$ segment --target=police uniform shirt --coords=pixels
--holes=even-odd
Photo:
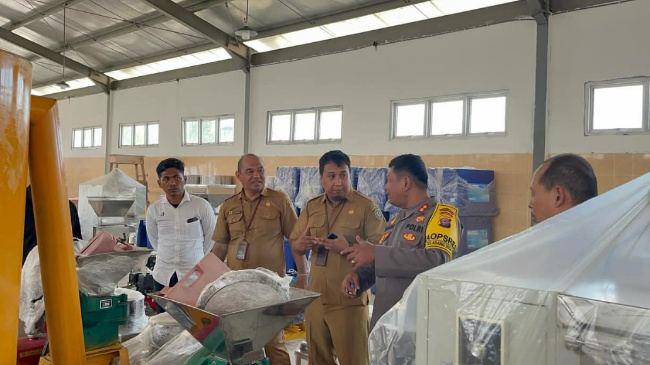
[[[263,267],[276,272],[281,276],[285,276],[284,236],[290,236],[293,227],[297,220],[296,215],[286,194],[266,187],[257,199],[250,201],[245,195],[243,190],[225,201],[221,206],[213,238],[216,244],[227,244],[227,266],[234,270],[251,269]],[[244,260],[237,259],[238,244],[245,238],[248,245]],[[250,223],[250,227],[247,233],[246,228]],[[256,205],[258,209],[253,216]]]
[[[352,189],[344,201],[335,206],[327,199],[327,195],[323,194],[309,201],[302,210],[298,221],[290,238],[295,239],[300,237],[308,224],[310,228],[309,235],[321,238],[325,238],[331,233],[344,237],[350,245],[356,243],[356,235],[373,243],[379,242],[385,227],[385,221],[382,213],[371,199]],[[363,293],[360,297],[352,299],[344,296],[341,292],[341,284],[346,275],[354,269],[345,257],[333,252],[328,252],[325,266],[316,265],[317,251],[314,247],[311,255],[310,278],[308,289],[321,294],[322,304],[329,305],[364,305],[368,303],[367,293]]]
[[[375,247],[375,264],[358,268],[355,272],[359,275],[361,290],[376,284],[376,294],[371,322],[373,326],[381,316],[400,300],[404,292],[416,276],[421,273],[449,261],[456,253],[460,229],[456,207],[437,203],[433,197],[415,206],[401,211],[388,223],[381,240],[381,244]],[[442,234],[451,227],[456,230],[456,234]]]

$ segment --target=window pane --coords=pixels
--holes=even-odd
[[[134,140],[134,144],[137,146],[141,146],[146,144],[146,126],[145,124],[141,124],[139,125],[135,125],[135,131],[134,136],[135,136]]]
[[[82,148],[82,139],[83,131],[80,129],[77,129],[73,130],[73,147],[76,148]]]
[[[219,128],[220,126],[219,135],[219,143],[230,143],[234,142],[234,118],[224,118],[220,119]]]
[[[203,144],[216,143],[216,120],[203,120],[201,123],[202,132],[201,135],[201,143]]]
[[[93,146],[96,147],[100,147],[102,144],[102,128],[94,128],[93,131],[94,134],[93,139]]]
[[[420,104],[404,105],[396,105],[396,129],[395,136],[397,137],[412,136],[424,136],[425,110],[425,103]]]
[[[314,140],[316,116],[316,112],[304,112],[300,113],[295,113],[295,121],[294,140],[301,141],[307,141]]]
[[[593,112],[593,130],[622,129],[638,129],[643,127],[643,85],[634,85],[632,86],[624,86],[600,88],[594,89]]]
[[[506,98],[505,96],[500,96],[496,97],[470,99],[470,133],[490,133],[505,132]]]
[[[342,133],[342,110],[326,110],[320,112],[319,129],[319,140],[326,140],[330,139],[335,140],[340,140]]]
[[[184,138],[186,144],[198,144],[199,142],[199,121],[186,121],[185,124],[185,134]]]
[[[92,147],[92,129],[88,128],[83,130],[83,147],[85,148]]]
[[[159,124],[157,123],[150,123],[149,125],[148,123],[147,144],[150,145],[158,145],[159,143]]]
[[[132,136],[133,138],[133,128],[132,124],[127,126],[121,126],[121,142],[120,144],[124,146],[129,146],[133,145]]]
[[[433,102],[431,106],[431,135],[442,135],[463,134],[463,128],[464,100],[452,100],[454,101]]]
[[[287,114],[277,114],[271,116],[271,141],[290,141],[290,129],[291,115]]]

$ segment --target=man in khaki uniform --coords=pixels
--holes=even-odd
[[[274,271],[281,276],[285,275],[284,238],[289,236],[297,219],[286,194],[265,187],[265,170],[262,160],[257,156],[250,154],[239,159],[236,176],[243,186],[243,190],[225,201],[221,206],[213,238],[215,242],[213,252],[233,270],[264,268]],[[282,332],[264,347],[272,365],[290,365],[290,358],[285,345],[284,336]],[[294,286],[306,288],[306,263],[303,256],[295,255],[299,276]]]
[[[353,190],[350,186],[350,158],[341,151],[330,151],[322,156],[319,161],[319,168],[324,194],[309,201],[303,209],[291,236],[294,252],[303,253],[312,249],[310,281],[308,289],[320,293],[321,297],[312,303],[306,310],[306,322],[309,363],[317,365],[336,365],[335,356],[341,365],[369,365],[368,348],[369,324],[368,313],[368,294],[364,293],[356,298],[346,298],[340,290],[342,280],[352,269],[352,265],[339,252],[356,242],[357,236],[374,243],[378,243],[384,230],[385,221],[382,213],[371,199]]]

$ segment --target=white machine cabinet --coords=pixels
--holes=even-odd
[[[650,365],[650,173],[551,218],[525,231],[417,276],[401,301],[383,316],[372,331],[369,341],[371,364],[379,365]]]
[[[418,287],[418,310],[416,358],[417,365],[550,365],[548,351],[552,351],[555,336],[554,294],[540,291],[515,288],[488,286],[480,284],[439,280],[431,280]],[[535,340],[533,347],[530,341],[534,336]]]

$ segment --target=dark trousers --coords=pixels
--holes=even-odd
[[[168,285],[162,284],[154,280],[154,292],[158,292],[167,286],[171,287],[175,286],[178,282],[178,278],[176,273],[174,273],[170,279]],[[158,313],[162,313],[165,312],[163,308],[158,304],[156,304],[156,308]]]

